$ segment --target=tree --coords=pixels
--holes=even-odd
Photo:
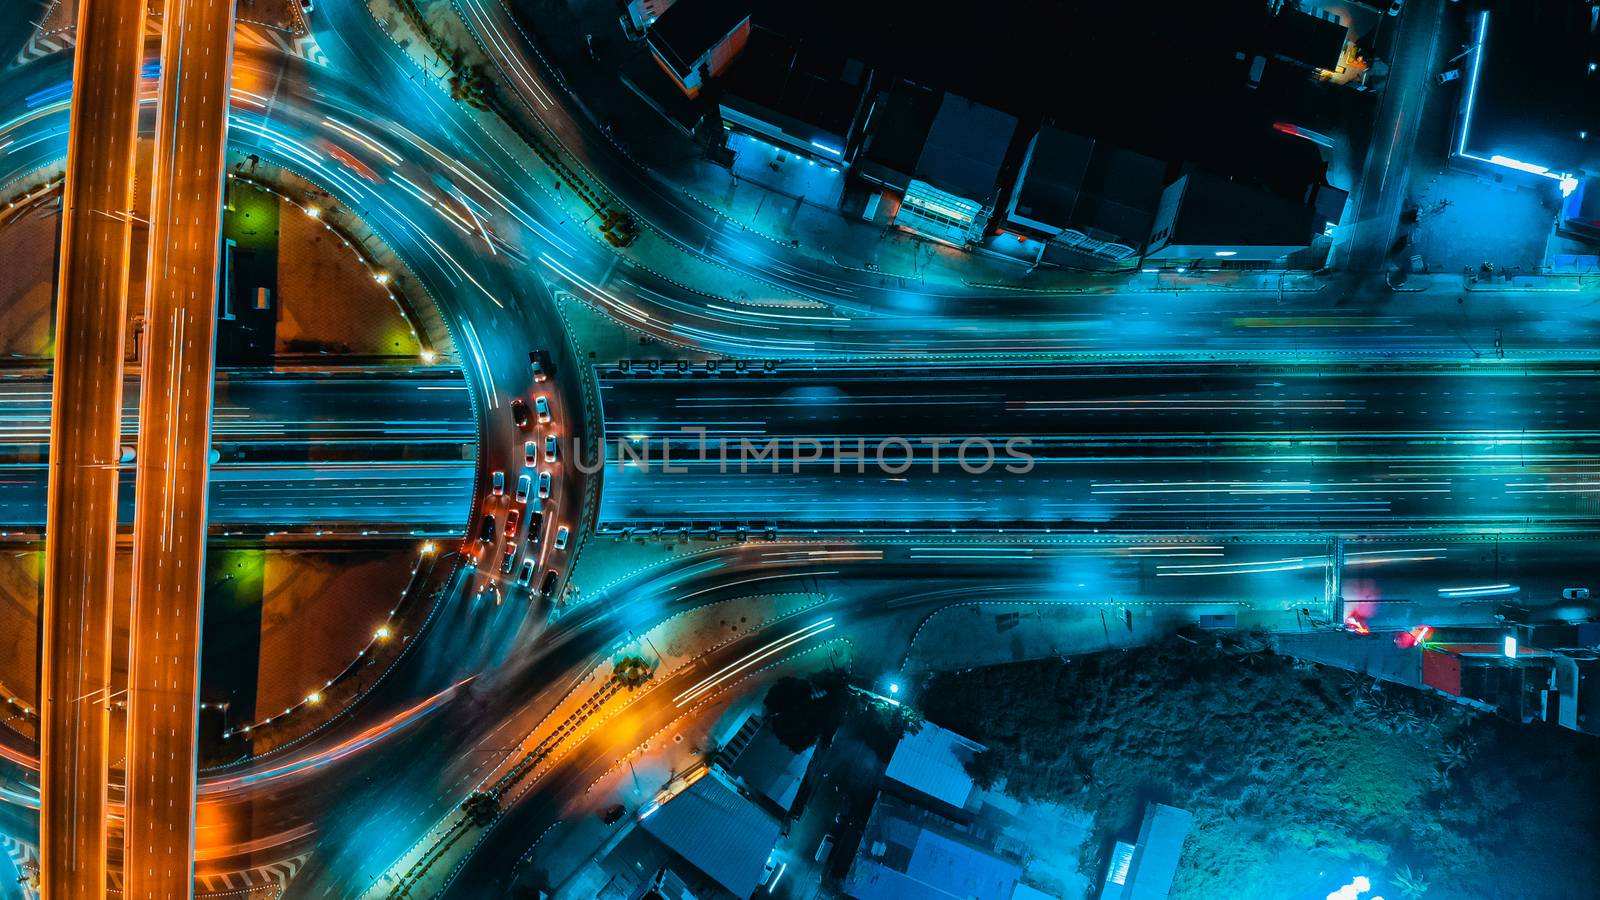
[[[846,705],[846,691],[843,677],[830,672],[814,674],[808,678],[786,677],[775,683],[768,691],[763,704],[769,726],[780,742],[797,754],[836,730],[842,720]]]
[[[654,671],[650,663],[639,655],[625,655],[614,662],[613,677],[622,685],[631,690],[643,685],[653,677]]]

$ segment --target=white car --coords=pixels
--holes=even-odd
[[[570,529],[564,525],[558,528],[554,540],[554,547],[557,551],[566,549],[570,534]]]
[[[547,399],[544,395],[540,395],[535,398],[535,407],[537,420],[541,423],[549,423],[551,420],[551,413],[549,404]]]
[[[1404,4],[1404,0],[1392,0],[1387,10],[1387,15],[1392,16],[1398,16],[1400,13]]]
[[[505,475],[503,471],[497,470],[492,473],[492,494],[496,496],[503,495],[505,486]]]
[[[527,588],[530,584],[535,568],[534,560],[530,559],[525,559],[514,582],[515,587],[520,588]]]
[[[551,494],[552,479],[549,471],[542,471],[539,476],[539,481],[538,494],[540,498],[549,498]]]
[[[525,461],[531,465],[538,463],[538,455],[537,444],[533,441],[527,441],[525,444]]]
[[[515,498],[517,503],[525,503],[528,499],[531,488],[531,479],[529,474],[523,473],[518,479]]]

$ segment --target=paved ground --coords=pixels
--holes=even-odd
[[[0,259],[7,261],[0,269],[0,362],[24,360],[49,356],[52,352],[54,278],[60,221],[59,194],[42,202],[0,222]]]

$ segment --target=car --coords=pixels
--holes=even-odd
[[[540,395],[535,398],[535,408],[539,423],[549,423],[551,420],[551,413],[549,404],[547,399],[544,395]]]
[[[614,825],[626,816],[626,808],[620,803],[607,808],[602,814],[602,820],[605,825]]]
[[[537,443],[534,441],[527,441],[524,446],[526,463],[533,465],[538,462],[538,454]]]
[[[551,494],[552,479],[550,471],[544,471],[539,473],[538,492],[540,498],[549,498]]]
[[[526,537],[526,541],[530,549],[536,546],[541,538],[542,514],[541,510],[535,509],[532,513]]]
[[[530,559],[525,559],[514,583],[517,588],[527,588],[531,582],[535,566],[534,560]]]
[[[1437,77],[1437,83],[1442,85],[1460,78],[1462,73],[1460,68],[1454,68],[1441,73]]]
[[[526,503],[529,497],[532,482],[529,474],[525,472],[519,476],[517,483],[515,498],[517,503]],[[547,496],[542,493],[541,496]]]
[[[559,454],[559,441],[557,435],[547,435],[544,440],[544,458],[546,462],[556,462]]]
[[[314,0],[299,0],[299,5],[303,14],[308,15],[314,11]]]
[[[496,530],[496,523],[494,514],[490,513],[483,516],[480,523],[480,540],[487,543],[493,543]]]
[[[820,863],[828,856],[833,847],[834,839],[832,834],[827,834],[823,838],[819,845],[814,857],[814,861]]]
[[[504,535],[509,545],[513,545],[518,529],[521,518],[521,511],[514,508],[508,511],[504,528]]]
[[[1586,601],[1590,599],[1591,593],[1589,589],[1585,587],[1569,587],[1562,590],[1562,598],[1566,600]]]
[[[530,368],[535,382],[543,382],[547,380],[553,369],[548,352],[543,350],[529,351]]]
[[[554,540],[554,548],[558,550],[563,550],[566,548],[570,534],[570,529],[564,525],[558,528]]]
[[[1399,16],[1404,4],[1404,0],[1392,0],[1387,10],[1387,15],[1392,16]]]
[[[514,421],[519,428],[526,428],[529,422],[529,415],[527,405],[520,399],[514,399],[511,403],[511,409]]]
[[[547,597],[551,596],[555,590],[558,574],[555,569],[548,569],[541,583],[540,590],[541,595]]]
[[[505,476],[504,472],[500,470],[493,471],[491,482],[492,486],[492,494],[496,496],[503,495],[505,486]]]
[[[516,557],[515,547],[508,547],[504,555],[501,567],[502,574],[509,575],[513,569]]]

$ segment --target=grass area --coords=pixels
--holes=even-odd
[[[1083,854],[1085,871],[1097,884],[1111,839],[1133,840],[1145,803],[1167,801],[1196,815],[1171,897],[1318,900],[1357,875],[1367,875],[1382,896],[1509,900],[1590,896],[1600,873],[1600,822],[1595,801],[1600,799],[1600,740],[1546,726],[1522,726],[1480,715],[1440,698],[1261,653],[1234,653],[1177,642],[1120,653],[1007,665],[934,676],[922,691],[927,718],[989,745],[974,767],[981,779],[1004,780],[1008,793],[1023,799],[1079,805],[1095,813],[1095,832]]]

